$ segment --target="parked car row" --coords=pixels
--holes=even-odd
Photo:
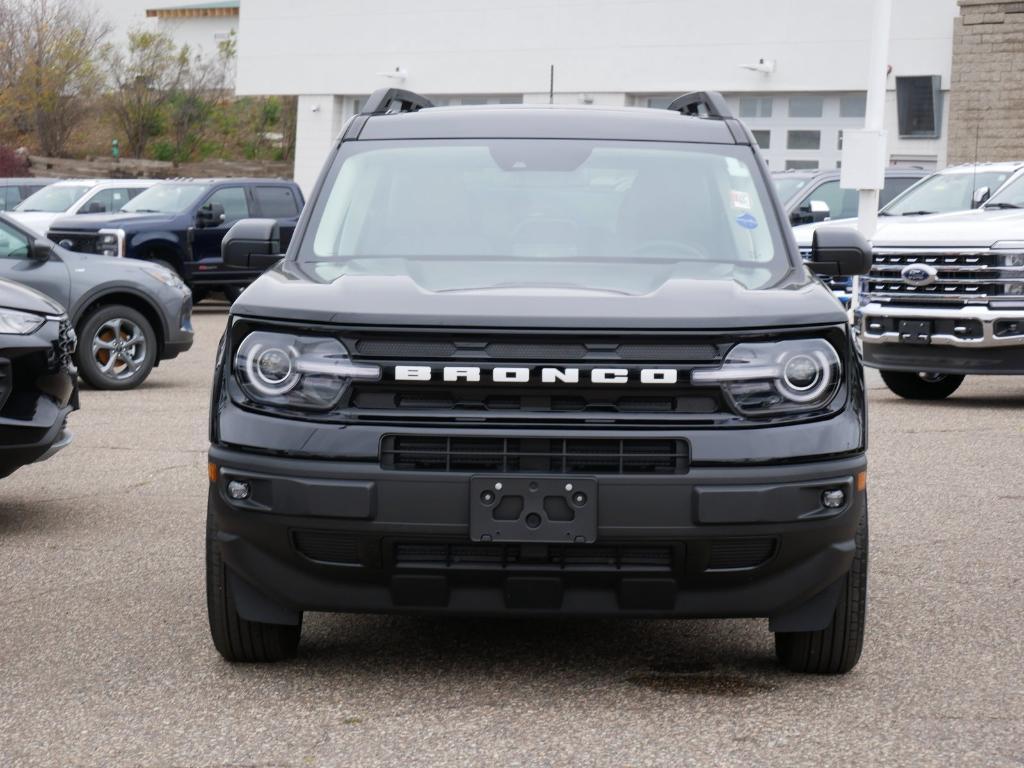
[[[1024,173],[1024,162],[1006,162],[1002,163],[978,163],[953,166],[931,173],[895,197],[887,195],[884,189],[880,195],[880,220],[896,217],[911,217],[970,210],[982,205],[1005,186]],[[843,190],[842,206],[834,209],[826,199],[835,192],[818,181],[805,183],[799,195],[793,196],[792,187],[797,176],[786,172],[772,175],[777,189],[784,200],[788,194],[787,207],[798,247],[806,257],[810,251],[815,231],[824,224],[855,226],[857,196],[856,190]],[[827,280],[834,293],[844,305],[849,306],[852,300],[852,279],[835,277]],[[802,211],[814,208],[813,221],[806,223]],[[900,169],[890,169],[886,181],[887,190],[890,185],[889,176]],[[838,171],[825,172],[835,176],[834,183],[838,189]]]
[[[188,350],[193,344],[192,303],[217,289],[233,300],[262,270],[263,265],[234,268],[224,265],[220,254],[222,238],[237,220],[254,217],[273,221],[284,247],[289,241],[304,202],[300,189],[292,182],[262,179],[132,180],[90,180],[10,179],[0,183],[0,211],[12,202],[14,210],[0,214],[0,478],[23,465],[47,458],[70,441],[65,419],[77,405],[78,378],[95,389],[122,390],[139,386],[157,365]]]

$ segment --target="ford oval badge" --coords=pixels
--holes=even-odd
[[[906,284],[917,287],[922,287],[930,285],[936,282],[938,278],[937,270],[932,265],[916,264],[910,264],[903,268],[900,275]]]

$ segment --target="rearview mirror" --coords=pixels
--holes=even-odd
[[[222,258],[225,265],[242,269],[263,270],[277,262],[281,257],[279,225],[276,219],[243,219],[234,224],[229,230],[222,241],[221,248]]]
[[[972,199],[972,208],[977,208],[986,202],[991,197],[991,191],[989,187],[984,186],[976,189],[974,192]]]
[[[847,227],[838,227],[830,226],[818,229],[814,232],[809,267],[818,274],[832,276],[850,276],[867,274],[872,266],[872,251],[870,243],[857,230]]]
[[[210,202],[204,205],[198,210],[197,215],[196,223],[199,228],[209,228],[218,226],[225,221],[225,211],[222,204]]]

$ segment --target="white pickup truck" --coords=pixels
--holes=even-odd
[[[978,209],[956,213],[882,219],[873,241],[874,265],[869,275],[861,280],[861,293],[855,315],[863,346],[864,364],[879,369],[889,389],[908,399],[942,399],[954,393],[967,374],[1024,374],[1024,175],[1018,175]]]
[[[968,164],[947,167],[930,175],[918,182],[879,210],[879,222],[887,222],[896,217],[917,217],[932,214],[964,211],[976,208],[1005,186],[1024,175],[1024,161]],[[832,217],[820,222],[800,225],[793,228],[793,234],[803,256],[809,259],[814,232],[822,226],[856,226],[856,218],[838,218],[830,211]],[[827,280],[834,293],[844,305],[849,305],[852,297],[852,281],[848,278],[832,278]],[[817,199],[812,191],[808,204],[818,209],[827,208],[826,201]]]

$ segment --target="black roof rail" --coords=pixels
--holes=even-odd
[[[685,115],[726,119],[734,117],[727,103],[721,93],[716,91],[698,91],[684,94],[672,101],[667,108],[673,111],[677,111]]]
[[[402,89],[392,88],[382,88],[373,92],[362,107],[359,115],[379,115],[418,111],[423,108],[429,108],[435,106],[430,100],[414,92]]]

